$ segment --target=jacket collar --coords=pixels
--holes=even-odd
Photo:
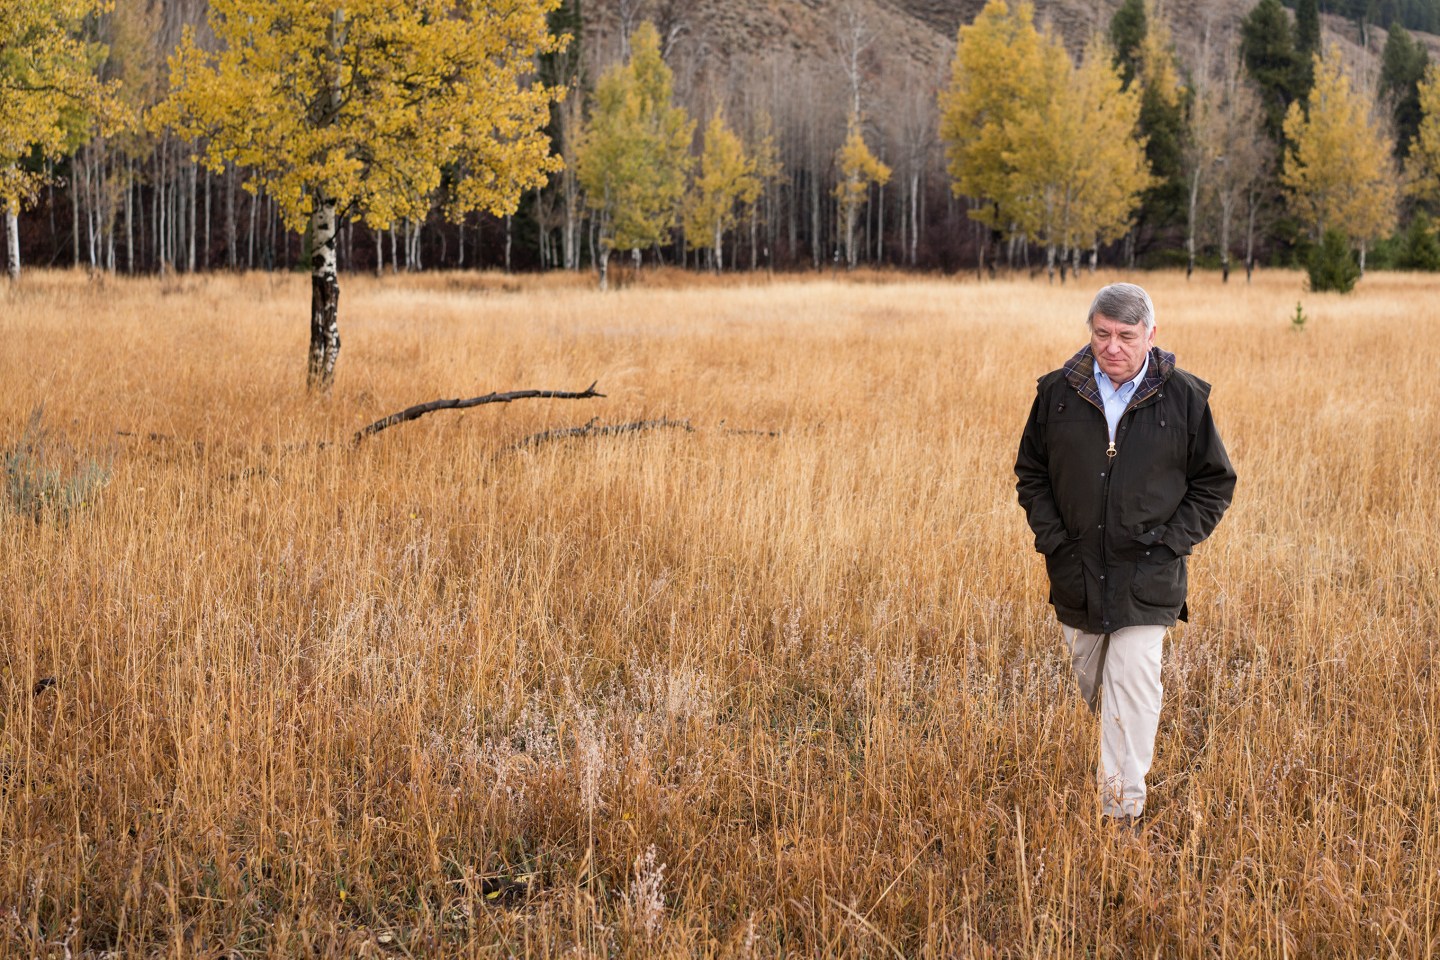
[[[1103,411],[1104,407],[1094,371],[1095,366],[1092,348],[1088,343],[1064,364],[1062,368],[1067,381],[1081,397]],[[1128,406],[1133,407],[1153,396],[1171,375],[1175,367],[1175,355],[1152,345],[1149,355],[1148,368],[1144,378],[1138,386]]]

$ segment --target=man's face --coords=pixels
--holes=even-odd
[[[1147,331],[1142,323],[1132,325],[1118,322],[1097,313],[1093,318],[1091,343],[1093,353],[1101,370],[1117,385],[1127,382],[1137,375],[1154,340],[1157,327],[1153,326]]]

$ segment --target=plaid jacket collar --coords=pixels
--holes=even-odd
[[[1079,395],[1103,412],[1104,406],[1094,372],[1094,361],[1092,347],[1087,344],[1064,364],[1062,368],[1067,381]],[[1134,407],[1156,393],[1175,369],[1175,354],[1151,346],[1148,369],[1126,408]]]

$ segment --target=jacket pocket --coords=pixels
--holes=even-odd
[[[1074,609],[1086,607],[1083,563],[1079,555],[1079,539],[1067,540],[1057,549],[1044,557],[1050,582],[1050,594],[1049,601],[1052,605]]]
[[[1187,573],[1185,560],[1163,545],[1157,545],[1149,551],[1154,555],[1136,561],[1132,592],[1136,600],[1147,605],[1163,607],[1177,607],[1185,602],[1187,589]]]

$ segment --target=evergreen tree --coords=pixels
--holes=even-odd
[[[1142,46],[1148,32],[1145,0],[1124,0],[1112,18],[1110,24],[1110,39],[1123,87],[1128,90],[1136,76]]]
[[[1185,217],[1187,192],[1184,165],[1184,154],[1190,93],[1180,81],[1168,27],[1152,0],[1126,0],[1110,23],[1115,62],[1127,92],[1138,83],[1140,94],[1139,133],[1144,142],[1146,159],[1154,180],[1143,197],[1136,221],[1137,246],[1144,247],[1143,237],[1180,223]]]
[[[1241,51],[1244,62],[1259,91],[1265,111],[1265,130],[1277,144],[1283,142],[1286,111],[1297,98],[1295,84],[1301,72],[1289,15],[1277,0],[1261,0],[1241,22]]]
[[[1402,160],[1409,155],[1411,144],[1418,131],[1422,116],[1419,97],[1419,86],[1428,65],[1428,55],[1424,46],[1417,42],[1399,22],[1391,24],[1382,56],[1382,67],[1380,79],[1380,93],[1389,104],[1395,128],[1395,155]]]
[[[1299,0],[1296,4],[1295,43],[1297,62],[1293,94],[1298,99],[1304,100],[1308,95],[1314,81],[1312,56],[1320,52],[1320,25],[1316,0]]]
[[[1312,248],[1306,263],[1310,291],[1315,292],[1332,292],[1347,293],[1351,291],[1362,272],[1342,233],[1338,230],[1326,230],[1321,241]]]

